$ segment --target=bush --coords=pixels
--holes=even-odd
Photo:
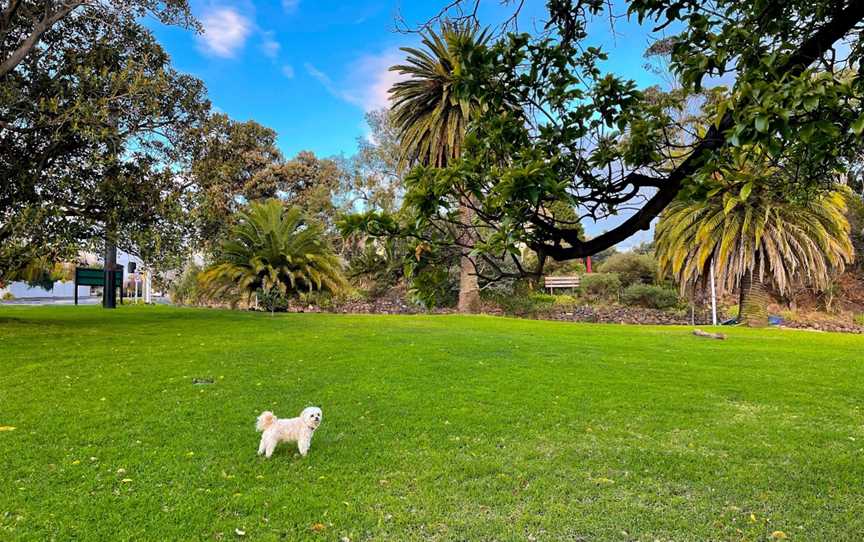
[[[266,290],[260,289],[256,291],[256,294],[259,308],[272,313],[275,312],[282,312],[286,311],[289,305],[288,298],[277,289],[273,288],[274,289]]]
[[[621,297],[622,302],[628,305],[648,308],[661,309],[667,309],[677,306],[679,302],[679,298],[678,293],[674,290],[655,285],[641,284],[633,284],[625,289]]]
[[[12,293],[7,291],[3,294],[2,299],[5,301],[13,300],[16,298],[15,297]]]
[[[484,300],[500,308],[505,314],[517,316],[533,316],[540,312],[546,311],[556,304],[559,297],[543,293],[526,291],[520,288],[516,288],[511,291],[484,291],[482,294]]]
[[[202,294],[199,287],[198,276],[201,271],[200,267],[192,263],[184,271],[177,281],[173,283],[169,290],[169,296],[173,304],[186,305],[195,305],[202,302]]]
[[[606,300],[613,301],[618,299],[618,295],[621,287],[621,281],[617,273],[594,273],[584,275],[581,280],[580,290],[588,299],[595,300]]]
[[[429,266],[421,270],[412,278],[408,292],[411,300],[427,309],[432,309],[438,307],[451,307],[456,304],[458,293],[454,288],[454,281],[448,270],[442,266]]]
[[[577,297],[570,295],[563,294],[565,295],[556,295],[552,297],[554,297],[553,304],[555,307],[568,308],[572,308],[578,305],[579,301]]]
[[[623,287],[627,287],[633,284],[644,283],[654,283],[657,273],[657,262],[652,256],[645,254],[629,253],[618,253],[611,256],[601,265],[599,266],[598,270],[604,273],[617,273]]]

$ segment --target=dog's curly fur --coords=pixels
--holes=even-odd
[[[313,434],[320,424],[323,416],[322,410],[317,407],[306,407],[298,417],[287,419],[279,419],[270,411],[262,412],[257,419],[256,430],[262,432],[262,435],[258,451],[258,456],[263,454],[269,459],[279,442],[296,442],[301,456],[306,456],[310,447]]]

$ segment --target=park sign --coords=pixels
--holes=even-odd
[[[78,305],[78,286],[95,286],[102,287],[105,283],[105,269],[101,268],[86,268],[76,267],[75,272],[75,280],[74,295],[75,305]],[[118,265],[114,274],[114,282],[115,288],[120,288],[121,305],[123,297],[123,277],[122,266]]]

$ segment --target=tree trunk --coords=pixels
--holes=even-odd
[[[104,268],[103,299],[103,308],[113,309],[116,308],[116,266],[117,250],[114,238],[115,233],[110,228],[106,228]]]
[[[460,261],[460,279],[459,286],[458,311],[462,313],[477,313],[480,308],[480,298],[479,285],[474,264],[470,256],[470,252],[473,247],[473,235],[470,227],[473,217],[473,212],[469,205],[463,201],[460,205],[460,220],[465,226],[460,235],[461,256]]]
[[[746,325],[750,327],[764,327],[768,325],[768,313],[767,306],[769,301],[767,291],[759,276],[751,270],[747,272],[742,276],[739,294],[739,306],[738,323]]]

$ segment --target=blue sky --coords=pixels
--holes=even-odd
[[[449,0],[361,0],[347,1],[311,0],[192,0],[193,13],[204,25],[204,34],[149,23],[178,70],[197,76],[205,82],[214,107],[237,120],[252,119],[277,131],[280,148],[288,158],[305,149],[320,156],[351,155],[357,149],[357,138],[366,135],[364,112],[387,105],[387,90],[396,78],[387,68],[404,57],[398,47],[417,44],[417,35],[395,32],[397,14],[409,23],[420,23],[435,15]],[[642,53],[649,42],[647,32],[634,23],[618,18],[612,32],[607,18],[592,24],[591,40],[610,52],[607,70],[636,79],[643,87],[660,81],[643,69]],[[511,14],[511,7],[502,6],[499,0],[482,0],[480,16],[483,24],[495,25]],[[524,31],[542,23],[545,13],[543,0],[527,0],[519,21]]]

